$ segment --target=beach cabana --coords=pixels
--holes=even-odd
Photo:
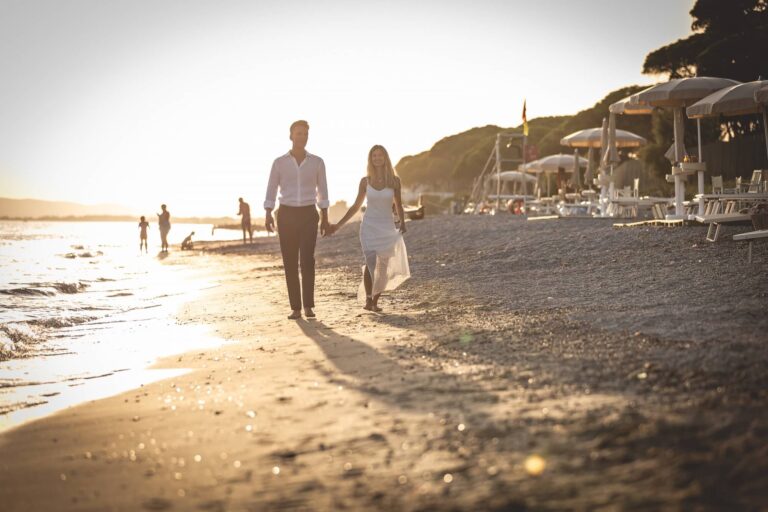
[[[643,105],[651,107],[664,107],[673,109],[673,121],[675,160],[677,164],[681,164],[685,153],[684,142],[684,108],[715,92],[724,88],[739,84],[736,80],[713,77],[691,77],[670,80],[669,82],[656,85],[630,96],[629,103],[633,105]],[[701,146],[699,142],[699,160],[698,165],[692,167],[690,172],[683,167],[673,168],[672,175],[674,179],[675,193],[675,218],[682,219],[684,215],[683,203],[684,197],[684,177],[695,172],[699,172],[699,193],[703,194],[704,189],[703,164],[701,160]],[[699,125],[699,140],[701,139]]]

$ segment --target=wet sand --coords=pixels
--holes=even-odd
[[[205,263],[222,284],[179,312],[179,323],[208,324],[232,344],[164,359],[157,367],[194,369],[186,375],[76,407],[0,435],[0,502],[6,510],[761,510],[768,506],[768,244],[755,244],[753,265],[746,263],[746,245],[733,242],[729,235],[749,228],[732,228],[714,245],[704,241],[705,228],[613,228],[610,221],[579,219],[532,222],[506,217],[435,217],[410,223],[406,236],[413,279],[381,301],[383,314],[365,313],[355,301],[361,261],[355,224],[318,243],[317,320],[289,321],[277,240],[270,238],[245,247],[239,243],[204,243]]]

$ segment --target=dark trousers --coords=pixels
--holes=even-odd
[[[291,310],[298,310],[302,308],[314,308],[314,301],[315,261],[314,254],[318,230],[319,215],[315,206],[297,207],[290,207],[281,205],[277,212],[277,226]],[[299,280],[299,265],[301,269],[301,284]]]

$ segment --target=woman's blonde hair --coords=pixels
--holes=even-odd
[[[370,150],[368,155],[367,174],[369,181],[373,178],[375,171],[372,161],[372,156],[375,150],[379,150],[383,152],[385,160],[384,170],[385,172],[385,187],[394,189],[399,186],[399,178],[392,164],[387,150],[381,145],[374,145]]]

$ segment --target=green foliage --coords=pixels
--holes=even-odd
[[[658,74],[669,74],[670,78],[693,76],[714,76],[734,79],[745,82],[756,80],[759,76],[768,77],[768,61],[765,57],[765,50],[768,46],[768,0],[697,0],[690,13],[693,18],[692,27],[694,34],[651,52],[646,58],[643,68],[643,73]]]
[[[507,128],[489,125],[446,137],[438,142],[428,151],[402,158],[395,166],[405,186],[424,186],[430,190],[451,191],[461,194],[468,193],[474,180],[482,171],[495,144],[496,135],[500,132],[522,133],[522,126]],[[603,118],[607,116],[609,105],[643,88],[639,86],[629,86],[612,92],[592,107],[571,116],[559,116],[535,118],[529,121],[529,133],[527,144],[537,145],[539,157],[562,152],[572,151],[560,145],[560,138],[577,130],[601,126]],[[648,139],[652,138],[650,116],[619,116],[616,127],[631,131]]]
[[[765,57],[765,50],[768,46],[768,0],[697,0],[691,11],[693,34],[649,53],[643,67],[643,72],[653,74],[667,74],[671,79],[694,76],[716,76],[746,82],[768,77],[768,61]],[[662,156],[673,140],[671,113],[661,111],[653,115],[653,143],[639,152],[645,163],[659,175],[669,172],[669,162]],[[727,118],[725,129],[731,137],[736,134],[745,134],[761,128],[742,118]],[[703,120],[702,125],[702,142],[706,144],[720,139],[721,120]],[[686,119],[685,134],[685,144],[688,149],[697,146],[696,123]]]

